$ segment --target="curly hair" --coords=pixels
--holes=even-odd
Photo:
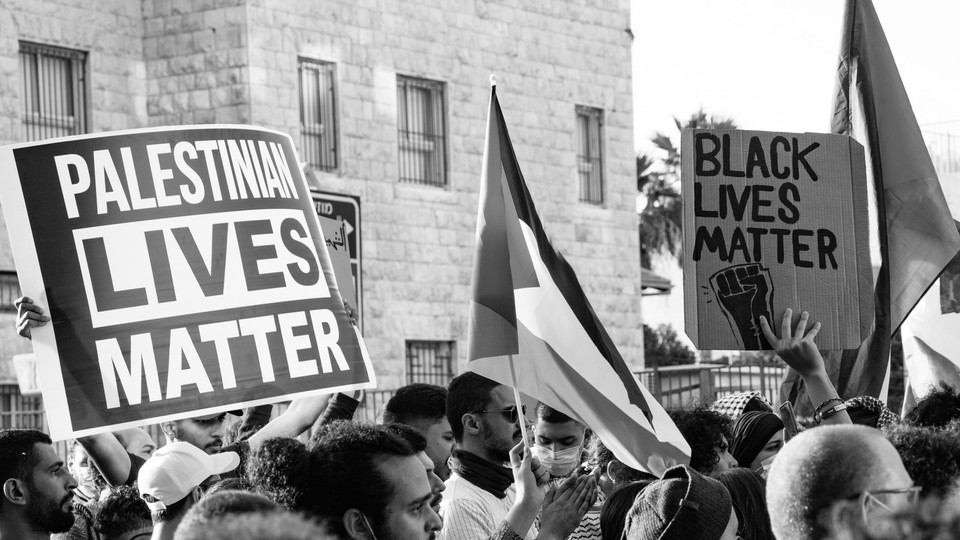
[[[931,494],[942,496],[948,492],[960,476],[960,424],[954,422],[943,428],[899,424],[886,429],[885,434],[901,456],[904,465],[915,484],[921,487],[924,497]]]
[[[960,419],[960,397],[954,387],[944,382],[940,382],[939,388],[933,390],[922,400],[904,417],[904,421],[913,425],[941,427],[946,425],[952,421]]]
[[[731,438],[731,427],[732,421],[729,417],[701,406],[691,408],[677,408],[667,412],[691,448],[691,458],[690,467],[703,474],[708,474],[714,470],[719,462],[719,456],[715,450],[721,444],[724,437],[728,442]]]
[[[141,498],[137,488],[130,486],[119,486],[111,489],[110,493],[101,501],[99,510],[96,514],[94,526],[103,537],[113,537],[129,532],[152,526],[151,511]]]
[[[313,492],[310,471],[310,455],[303,443],[293,438],[278,437],[266,440],[260,446],[250,457],[246,469],[246,477],[250,484],[255,486],[255,491],[272,500],[285,509],[295,511],[300,510],[311,504],[307,501]]]

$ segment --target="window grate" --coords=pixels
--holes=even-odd
[[[602,110],[588,107],[577,106],[576,111],[577,118],[576,135],[578,176],[579,180],[579,201],[594,204],[602,204],[604,200],[603,194],[602,133]]]
[[[444,86],[441,82],[398,76],[398,129],[399,151],[399,179],[403,182],[435,186],[443,186],[447,185],[446,176],[444,91]]]
[[[325,171],[332,171],[338,169],[338,158],[336,104],[335,64],[300,58],[298,62],[300,99],[300,121],[302,158],[310,165]]]
[[[454,365],[455,353],[455,341],[406,341],[407,372],[407,383],[426,383],[446,387],[455,374]]]
[[[23,83],[22,96],[22,136],[25,141],[34,141],[48,138],[82,134],[86,132],[86,79],[85,75],[86,53],[39,44],[20,42],[20,75]]]

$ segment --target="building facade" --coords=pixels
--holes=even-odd
[[[630,63],[629,0],[540,0],[531,2],[420,0],[405,3],[391,0],[142,0],[0,0],[0,144],[64,135],[153,126],[222,123],[259,125],[291,134],[316,189],[360,198],[362,216],[361,241],[363,331],[382,388],[394,388],[415,380],[443,383],[464,365],[480,174],[491,74],[496,74],[499,96],[523,172],[549,235],[577,272],[594,308],[628,363],[642,368],[642,341]],[[30,348],[14,334],[14,315],[6,310],[0,323],[0,359]],[[15,268],[6,237],[0,245],[0,268],[10,277]],[[4,310],[18,293],[12,280],[0,297]]]

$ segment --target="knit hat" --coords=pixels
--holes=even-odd
[[[748,467],[751,463],[763,449],[769,440],[778,432],[784,429],[784,425],[780,417],[773,413],[753,411],[742,414],[736,421],[732,430],[732,437],[730,441],[730,451],[741,467]]]
[[[678,465],[667,470],[662,479],[652,482],[637,497],[626,518],[625,533],[627,540],[693,540],[719,540],[731,519],[732,501],[727,489],[718,481],[702,475],[686,465]]]
[[[738,418],[749,406],[750,410],[763,410],[772,412],[773,408],[765,396],[760,391],[744,391],[728,395],[713,402],[709,407],[713,411],[723,414],[734,420]]]

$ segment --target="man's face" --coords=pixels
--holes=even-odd
[[[438,420],[431,422],[427,420],[413,423],[413,427],[419,431],[427,440],[426,454],[433,462],[436,474],[442,481],[450,477],[450,471],[447,462],[452,452],[455,441],[448,419],[444,417]]]
[[[121,443],[128,452],[148,460],[156,449],[156,445],[151,436],[144,430],[140,428],[130,428],[116,432]]]
[[[510,461],[509,452],[521,440],[522,434],[519,422],[512,422],[508,419],[506,411],[516,405],[512,390],[504,385],[500,385],[491,390],[490,399],[485,409],[487,413],[477,415],[479,424],[481,428],[481,435],[485,448],[494,460],[501,463],[506,463]],[[518,414],[519,421],[523,421],[522,415]]]
[[[425,452],[418,452],[416,456],[423,466],[426,471],[429,483],[434,496],[431,505],[438,512],[439,506],[442,499],[441,493],[445,490],[445,486],[444,481],[439,478],[435,473],[435,468],[433,462]]]
[[[549,448],[555,452],[566,450],[573,447],[580,448],[583,443],[585,431],[585,427],[577,422],[572,420],[567,422],[559,423],[546,422],[538,419],[535,428],[536,443],[541,446]]]
[[[176,431],[174,441],[186,442],[203,450],[208,454],[217,454],[223,445],[222,440],[223,423],[226,413],[211,418],[182,420],[174,422]]]
[[[378,540],[433,540],[442,526],[442,520],[430,504],[434,496],[423,464],[414,456],[398,457],[394,456],[386,459],[377,464],[379,471],[390,486],[391,496],[384,509],[384,521],[375,532]]]
[[[72,510],[73,494],[72,490],[78,486],[76,481],[51,445],[37,442],[32,450],[39,459],[28,478],[24,480],[27,491],[27,498],[25,510],[28,519],[35,529],[52,533],[67,532],[73,524],[74,518]]]

